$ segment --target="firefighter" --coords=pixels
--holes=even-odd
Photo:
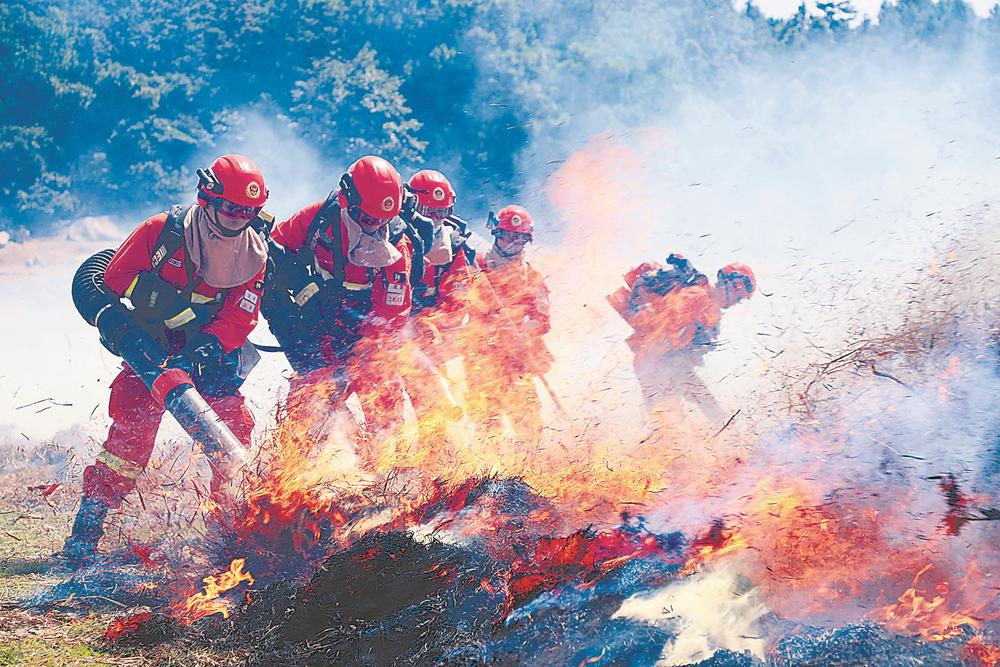
[[[666,265],[647,261],[624,275],[626,285],[607,297],[608,301],[634,330],[627,341],[634,354],[633,363],[647,412],[653,412],[676,398],[685,398],[698,406],[708,420],[721,424],[726,414],[696,372],[706,352],[716,347],[722,311],[750,297],[756,289],[756,279],[752,270],[743,263],[732,263],[720,269],[714,286],[681,255],[671,254]]]
[[[541,406],[534,378],[543,375],[551,368],[553,360],[541,338],[550,330],[548,289],[542,275],[524,259],[524,249],[533,239],[533,221],[527,210],[518,205],[508,205],[495,216],[491,212],[487,226],[495,240],[480,262],[482,272],[473,278],[469,303],[470,322],[464,340],[467,393],[466,407],[489,438],[500,437],[504,415],[509,419],[517,442],[530,448],[539,444],[542,429]]]
[[[269,196],[259,167],[247,157],[230,154],[217,158],[207,170],[198,170],[197,205],[177,206],[147,219],[133,231],[113,256],[103,277],[106,288],[132,302],[134,320],[173,355],[166,365],[188,371],[200,392],[241,442],[248,445],[255,422],[239,390],[248,368],[257,358],[246,339],[257,323],[265,273],[267,245],[253,223],[267,218],[261,208]],[[119,507],[135,486],[150,457],[164,409],[126,363],[110,387],[109,413],[113,423],[96,462],[83,472],[83,499],[62,555],[72,564],[81,564],[94,557],[108,511]],[[220,452],[206,452],[212,471],[213,500],[226,480]]]
[[[297,409],[313,410],[309,405],[319,392],[324,400],[341,401],[352,390],[359,396],[368,428],[386,428],[401,419],[402,405],[397,374],[389,360],[397,344],[396,335],[410,314],[412,303],[410,277],[414,244],[399,216],[404,194],[402,180],[396,169],[382,157],[364,156],[351,165],[327,199],[311,204],[276,225],[271,235],[272,281],[262,312],[296,374],[289,397],[289,413]]]
[[[412,210],[427,222],[422,257],[422,271],[413,274],[413,311],[409,328],[410,339],[404,365],[406,389],[416,414],[421,438],[445,438],[446,423],[461,418],[463,412],[455,398],[445,364],[457,355],[455,332],[460,328],[467,309],[468,288],[475,268],[475,251],[468,243],[471,233],[466,222],[453,214],[456,196],[453,186],[440,171],[422,170],[413,175],[406,186],[414,197]],[[414,220],[413,228],[420,230],[425,227],[420,221]]]

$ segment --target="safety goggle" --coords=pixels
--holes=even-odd
[[[348,208],[348,212],[351,218],[361,226],[373,228],[382,226],[388,223],[393,218],[378,218],[370,215],[365,212],[358,206],[355,205]]]
[[[224,199],[219,198],[215,200],[217,206],[220,213],[230,217],[242,220],[253,220],[260,212],[263,207],[245,206],[239,205]]]
[[[416,204],[415,209],[418,213],[434,220],[442,220],[452,215],[454,208],[453,206],[443,207],[433,207],[421,204]]]
[[[530,235],[520,232],[515,232],[504,230],[494,230],[494,234],[497,240],[502,241],[509,245],[525,245],[532,240],[531,239]]]

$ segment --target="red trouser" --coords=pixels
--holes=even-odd
[[[106,442],[95,463],[84,470],[83,487],[85,496],[104,500],[110,507],[117,507],[132,490],[148,462],[154,446],[157,433],[165,408],[154,400],[147,388],[128,366],[123,364],[123,369],[111,384],[109,412],[112,422]],[[220,398],[204,397],[239,440],[248,446],[255,421],[240,393]]]

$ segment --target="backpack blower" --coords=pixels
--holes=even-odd
[[[85,260],[75,273],[72,285],[72,299],[77,310],[87,323],[98,328],[104,346],[125,361],[150,391],[155,400],[163,405],[189,435],[199,443],[207,455],[220,455],[225,458],[230,472],[243,467],[247,460],[247,452],[243,445],[195,388],[193,379],[184,370],[166,367],[166,361],[169,356],[155,340],[135,323],[117,295],[109,291],[104,284],[104,273],[116,251],[107,248]]]

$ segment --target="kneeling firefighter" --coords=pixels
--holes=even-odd
[[[401,418],[402,406],[398,391],[389,391],[385,385],[399,382],[390,357],[399,331],[411,311],[411,276],[414,246],[422,243],[399,217],[404,199],[402,179],[395,168],[382,157],[364,156],[351,165],[326,200],[313,203],[275,225],[269,242],[273,269],[262,311],[297,377],[293,379],[289,400],[290,414],[322,385],[332,401],[342,400],[352,390],[359,396],[369,429],[387,426]]]
[[[149,461],[165,406],[170,408],[186,430],[196,435],[212,468],[212,494],[217,503],[229,469],[226,449],[244,453],[241,444],[248,444],[255,421],[238,389],[258,358],[247,338],[257,323],[264,281],[267,247],[262,234],[255,227],[266,226],[271,218],[261,210],[269,194],[260,170],[248,157],[224,154],[204,170],[198,170],[197,204],[171,208],[142,222],[109,259],[101,252],[84,264],[74,281],[74,301],[85,318],[100,329],[105,347],[126,359],[111,386],[109,409],[112,425],[97,461],[84,470],[82,503],[62,555],[72,563],[83,563],[95,554],[108,511],[121,505]],[[99,284],[93,294],[104,295],[108,302],[82,306],[81,275],[97,259],[104,275],[87,276]],[[181,397],[188,407],[186,415],[177,410],[179,391],[194,395]],[[118,297],[130,300],[133,310],[124,310]],[[222,423],[210,424],[217,414]]]

